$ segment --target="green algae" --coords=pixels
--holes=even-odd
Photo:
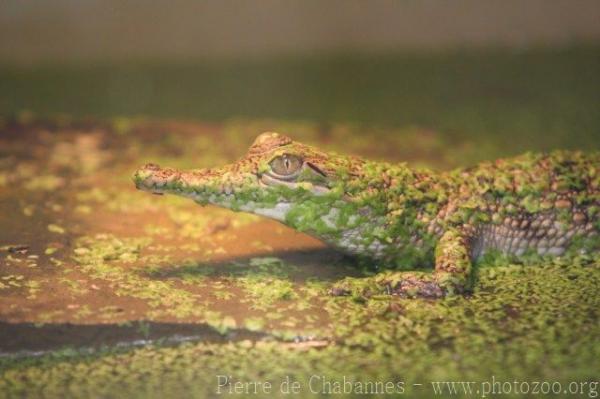
[[[548,379],[565,383],[595,378],[599,356],[598,297],[595,290],[600,282],[600,264],[598,259],[559,260],[547,264],[507,265],[503,267],[483,266],[480,271],[480,287],[470,298],[456,297],[442,301],[376,300],[359,303],[347,298],[332,298],[328,306],[336,313],[335,343],[318,349],[304,349],[279,343],[188,344],[173,348],[143,348],[120,354],[102,354],[91,357],[50,357],[13,363],[4,370],[0,385],[2,391],[17,394],[31,393],[43,389],[47,396],[58,395],[66,389],[77,395],[110,396],[117,394],[136,397],[185,396],[209,397],[216,394],[216,375],[231,374],[238,380],[267,380],[280,384],[287,376],[303,382],[302,398],[312,394],[307,384],[312,375],[321,375],[333,380],[344,376],[355,379],[405,381],[409,384],[451,379],[481,381],[490,381],[492,374],[498,379],[517,377],[521,380]],[[433,394],[429,388],[423,392],[410,385],[412,396],[429,397]],[[248,325],[260,329],[260,323],[250,319]],[[565,275],[566,267],[573,272]]]
[[[266,258],[250,258],[248,270],[244,270],[240,276],[236,278],[235,283],[241,285],[243,289],[248,295],[254,309],[267,310],[275,303],[282,300],[295,300],[297,295],[293,285],[287,278],[293,270],[292,265],[287,265],[277,258],[268,257]]]
[[[145,279],[130,268],[122,266],[140,260],[140,252],[143,247],[149,244],[150,240],[146,238],[132,239],[121,239],[107,235],[99,235],[95,237],[83,237],[79,239],[73,257],[81,269],[92,277],[106,281],[118,295],[122,295],[144,300],[152,310],[148,314],[154,317],[163,314],[169,314],[179,318],[184,318],[192,315],[203,316],[205,310],[191,293],[174,287],[171,282]]]

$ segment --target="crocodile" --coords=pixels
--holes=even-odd
[[[560,256],[568,253],[597,252],[600,248],[600,152],[585,153],[580,151],[557,150],[549,153],[527,153],[513,158],[484,162],[475,166],[440,172],[409,168],[406,163],[395,164],[336,154],[297,142],[282,134],[266,131],[257,137],[245,156],[236,162],[222,167],[184,171],[147,164],[136,171],[132,179],[138,189],[157,194],[174,194],[189,198],[202,205],[209,204],[268,217],[313,236],[347,254],[370,260],[379,266],[402,271],[381,282],[388,293],[405,297],[439,298],[448,295],[468,293],[473,287],[473,263],[487,254],[497,253],[518,257],[534,254],[538,256]],[[419,271],[422,266],[432,266],[432,272]]]

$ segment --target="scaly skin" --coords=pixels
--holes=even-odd
[[[262,133],[255,141],[244,158],[233,164],[214,169],[179,171],[150,164],[139,169],[134,176],[136,188],[155,193],[170,193],[190,198],[201,204],[210,204],[273,218],[293,228],[310,234],[346,253],[375,260],[380,264],[393,268],[410,268],[425,265],[436,265],[433,273],[400,273],[381,281],[387,292],[404,296],[438,297],[468,291],[473,261],[486,253],[495,252],[518,256],[528,253],[543,255],[561,255],[567,251],[598,251],[600,247],[600,153],[585,154],[578,152],[557,151],[549,154],[526,154],[513,159],[482,163],[475,167],[441,173],[410,169],[404,164],[392,164],[323,152],[276,133]]]

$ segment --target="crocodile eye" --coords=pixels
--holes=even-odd
[[[303,161],[299,157],[292,155],[288,154],[284,154],[273,159],[270,163],[271,171],[275,176],[286,177],[292,177],[299,172],[302,167]]]

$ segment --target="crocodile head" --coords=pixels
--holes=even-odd
[[[368,214],[372,214],[375,210],[369,208],[368,203],[360,200],[365,194],[364,166],[367,162],[357,158],[323,152],[313,147],[296,142],[283,135],[267,132],[258,136],[244,157],[235,163],[216,168],[182,171],[148,164],[138,169],[133,178],[138,189],[158,194],[167,193],[187,197],[201,204],[210,204],[269,217],[282,222],[298,230],[308,232],[320,238],[338,235],[365,222]],[[381,205],[381,201],[372,202]]]

